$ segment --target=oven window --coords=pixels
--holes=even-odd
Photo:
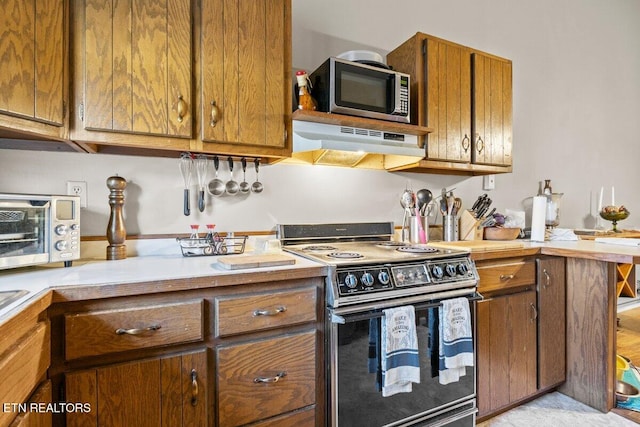
[[[46,252],[45,242],[46,220],[46,208],[38,207],[31,207],[29,208],[0,208],[0,259],[4,259],[12,257],[42,254]]]
[[[412,384],[412,393],[400,393],[384,398],[378,385],[380,375],[370,365],[370,347],[375,340],[370,332],[378,328],[371,322],[380,322],[380,318],[353,321],[334,325],[337,329],[337,364],[335,374],[337,378],[337,402],[339,426],[382,426],[403,420],[409,425],[413,424],[409,420],[415,420],[415,425],[427,425],[435,420],[427,414],[434,414],[455,403],[474,398],[475,394],[475,367],[466,367],[466,373],[459,381],[445,385],[440,384],[437,376],[438,364],[437,352],[434,359],[428,355],[429,325],[429,315],[437,316],[437,308],[432,309],[416,310],[416,317],[420,362],[420,384]],[[467,416],[449,425],[473,426],[474,416]],[[430,418],[430,421],[417,421],[425,418]]]

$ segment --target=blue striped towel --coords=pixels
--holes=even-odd
[[[460,377],[465,375],[465,366],[474,366],[473,345],[473,339],[468,298],[461,297],[443,301],[439,314],[439,383],[443,385],[458,381]]]
[[[381,349],[382,381],[382,396],[386,397],[399,393],[412,391],[412,383],[420,383],[420,375],[418,345],[415,317],[415,310],[413,306],[403,306],[384,310],[384,317],[381,323]]]

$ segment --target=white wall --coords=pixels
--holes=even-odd
[[[640,180],[638,168],[640,120],[640,0],[537,0],[405,0],[391,4],[388,0],[293,0],[293,68],[315,69],[326,57],[352,49],[369,48],[385,54],[418,31],[466,45],[513,60],[514,107],[513,152],[514,173],[496,176],[497,189],[489,193],[498,209],[526,207],[527,199],[537,192],[539,180],[551,179],[555,192],[563,192],[561,227],[592,227],[595,202],[590,196],[605,185],[607,199],[612,185],[616,186],[616,202],[626,204],[633,214],[622,226],[640,225],[640,198],[635,187]],[[107,178],[115,173],[129,180],[125,205],[127,231],[132,234],[188,233],[190,223],[216,223],[221,231],[270,230],[276,223],[392,220],[400,224],[403,215],[397,198],[408,184],[414,189],[425,187],[437,194],[442,186],[452,187],[469,205],[482,192],[482,178],[383,172],[314,166],[278,165],[262,167],[260,177],[266,191],[244,197],[210,199],[204,215],[195,210],[195,191],[191,217],[182,216],[182,180],[176,159],[0,150],[0,192],[64,193],[67,179],[88,181],[89,207],[83,211],[83,235],[104,235],[109,215]],[[256,175],[251,169],[246,178],[251,183]],[[222,178],[228,178],[226,167],[221,168]]]

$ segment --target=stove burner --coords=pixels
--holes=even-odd
[[[355,252],[333,252],[327,255],[327,256],[331,258],[344,259],[352,259],[361,258],[364,256],[360,254]]]
[[[438,251],[438,249],[433,247],[417,246],[404,246],[399,248],[396,250],[400,252],[411,253],[433,253]]]
[[[394,248],[406,246],[406,243],[393,241],[384,241],[386,242],[377,243],[376,246],[388,248]]]
[[[304,248],[305,251],[329,251],[336,250],[336,248],[332,246],[324,245],[311,245]]]

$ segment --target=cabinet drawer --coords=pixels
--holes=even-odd
[[[199,341],[203,339],[203,300],[134,308],[94,311],[83,313],[66,314],[64,318],[65,328],[65,353],[66,361],[84,357],[173,344],[187,342]]]
[[[317,291],[315,287],[264,294],[251,294],[238,296],[220,297],[215,299],[216,314],[215,327],[216,336],[223,336],[268,329],[302,323],[316,321],[316,311]]]
[[[288,412],[314,404],[316,391],[316,337],[315,330],[305,333],[229,346],[221,347],[217,350],[218,394],[216,401],[218,402],[219,426],[224,427],[241,425]]]
[[[518,261],[484,265],[480,264],[478,266],[479,281],[478,288],[479,292],[487,292],[500,290],[518,286],[535,284],[535,264],[533,260],[518,260]]]
[[[48,322],[41,322],[24,337],[20,339],[17,343],[1,355],[0,362],[0,403],[24,403],[45,375],[50,364],[50,327]],[[18,415],[18,411],[4,410],[0,412],[0,426],[5,426]]]

